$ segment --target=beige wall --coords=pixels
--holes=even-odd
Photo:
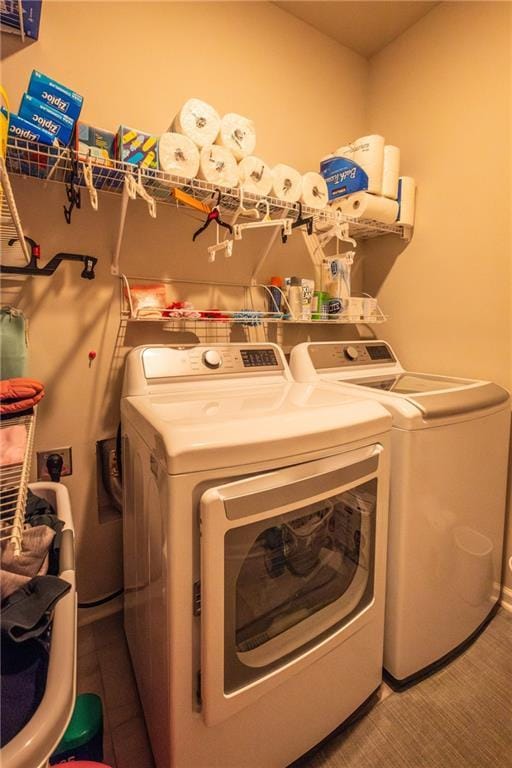
[[[511,301],[511,211],[510,32],[511,4],[498,2],[441,3],[370,61],[368,129],[385,135],[387,140],[401,147],[403,172],[415,177],[418,185],[417,218],[413,242],[400,254],[396,242],[372,242],[365,260],[365,287],[376,292],[390,317],[381,334],[395,346],[407,368],[491,379],[512,388],[510,307]],[[508,555],[512,554],[512,529],[509,525]],[[512,572],[506,572],[507,584],[512,587]]]
[[[156,134],[166,129],[179,106],[191,95],[206,99],[222,113],[234,110],[253,117],[258,131],[257,152],[270,163],[287,162],[304,171],[318,168],[318,159],[348,136],[360,135],[364,128],[364,99],[368,62],[269,3],[114,3],[44,2],[40,41],[22,48],[10,38],[3,42],[2,78],[15,109],[34,67],[69,85],[85,96],[84,120],[114,131],[121,122]],[[99,524],[96,503],[95,442],[114,434],[119,418],[120,369],[127,346],[134,343],[170,341],[168,335],[152,332],[123,335],[119,330],[118,281],[109,275],[109,261],[117,230],[119,197],[100,194],[100,212],[93,213],[84,194],[83,208],[67,226],[63,220],[64,187],[16,178],[14,186],[27,233],[41,243],[44,260],[58,251],[87,253],[99,257],[98,278],[92,283],[80,280],[78,265],[63,265],[52,279],[39,278],[28,282],[19,301],[31,321],[30,373],[46,382],[48,394],[40,410],[36,447],[43,449],[73,445],[74,474],[66,483],[70,488],[77,531],[80,599],[87,602],[117,589],[121,583],[121,527],[118,519]],[[149,219],[143,203],[131,203],[123,250],[123,266],[131,273],[246,281],[265,241],[254,238],[237,248],[229,265],[222,259],[208,266],[204,241],[192,246],[189,238],[197,222],[170,209],[160,209],[156,222]],[[312,271],[298,236],[287,247],[278,247],[260,276]],[[91,348],[99,353],[95,363],[89,368],[87,354]]]

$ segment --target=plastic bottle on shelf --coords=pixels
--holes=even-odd
[[[303,293],[302,280],[300,277],[292,276],[290,280],[290,284],[288,290],[288,297],[287,295],[288,302],[292,316],[291,320],[298,320],[302,318],[303,300]]]
[[[267,293],[268,299],[268,311],[271,313],[281,313],[282,294],[282,290],[284,282],[282,276],[272,276],[268,287],[269,293]]]

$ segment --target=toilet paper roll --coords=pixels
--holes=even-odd
[[[241,160],[238,166],[239,185],[246,191],[264,196],[268,195],[272,186],[272,173],[266,162],[255,156],[251,155]]]
[[[216,185],[228,187],[236,187],[238,184],[238,169],[236,161],[231,152],[224,147],[214,144],[209,146],[203,147],[200,151],[200,157],[198,177]]]
[[[414,226],[415,214],[415,202],[416,186],[414,178],[404,176],[399,178],[398,189],[399,214],[397,219],[398,223],[411,226]]]
[[[368,192],[378,195],[381,193],[384,155],[384,150],[385,138],[379,135],[369,135],[358,139],[351,145],[353,152],[351,159],[363,168],[368,176]]]
[[[163,171],[177,175],[193,178],[197,176],[199,165],[199,151],[196,145],[188,137],[178,133],[170,132],[166,132],[159,138],[158,155],[160,167]]]
[[[398,186],[400,159],[400,149],[392,145],[384,145],[382,187],[381,194],[386,197],[396,200],[398,196]]]
[[[238,161],[252,154],[256,144],[256,133],[253,121],[245,117],[235,113],[228,113],[221,118],[220,132],[217,138],[216,143],[229,149]]]
[[[285,164],[277,164],[272,170],[272,194],[279,199],[291,202],[296,202],[300,199],[302,191],[302,175],[295,169]]]
[[[349,145],[345,145],[338,148],[335,152],[335,156],[342,157],[352,160],[354,152],[353,148]]]
[[[332,206],[341,210],[343,214],[351,217],[365,219],[373,219],[386,224],[391,224],[396,221],[398,214],[398,203],[385,197],[373,195],[366,192],[358,192],[339,199]]]
[[[321,209],[325,207],[328,201],[328,195],[327,184],[321,175],[316,172],[306,172],[302,178],[302,186],[301,201],[307,206],[312,208]]]
[[[192,98],[183,105],[171,124],[169,131],[177,132],[185,135],[193,141],[197,146],[202,147],[214,143],[219,133],[221,122],[220,117],[216,110],[210,105],[205,102],[198,99]]]

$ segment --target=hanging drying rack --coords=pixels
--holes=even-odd
[[[25,525],[25,514],[27,495],[27,486],[29,479],[33,448],[35,429],[35,412],[28,414],[7,418],[3,418],[0,422],[0,440],[4,431],[11,427],[20,427],[25,429],[26,439],[23,460],[18,462],[0,467],[0,541],[7,541],[13,546],[16,557],[21,554],[23,533]]]

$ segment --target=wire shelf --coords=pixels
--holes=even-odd
[[[30,258],[15,200],[12,190],[4,159],[0,156],[0,259],[1,263],[7,263],[6,254],[9,254],[8,262],[14,266],[24,266],[29,263]],[[12,248],[8,245],[11,240],[18,240]]]
[[[86,175],[88,166],[91,172],[92,185],[95,190],[119,195],[123,193],[125,176],[137,173],[139,168],[129,163],[113,160],[106,161],[78,154],[68,148],[52,147],[15,138],[8,143],[7,154],[7,167],[10,173],[61,183],[67,183],[73,170],[72,160],[78,156],[78,170],[73,182],[78,186],[87,187]],[[179,205],[172,193],[172,189],[179,189],[201,201],[211,200],[218,186],[199,179],[192,179],[167,173],[157,169],[140,168],[141,180],[144,189],[159,203],[175,206]],[[310,216],[319,224],[334,225],[336,221],[350,224],[350,232],[355,238],[366,239],[387,234],[395,234],[404,239],[410,239],[410,228],[397,224],[389,225],[373,220],[362,220],[338,214],[337,219],[334,210],[328,207],[320,210],[303,206],[303,215]],[[286,216],[295,219],[299,212],[299,205],[271,197],[263,197],[244,191],[243,198],[246,205],[256,205],[264,200],[268,203],[270,215]],[[227,213],[236,213],[240,203],[240,191],[236,188],[223,188],[220,209]]]
[[[2,444],[2,455],[6,446],[6,430],[12,428],[24,431],[25,443],[23,460],[11,463],[1,464],[0,469],[0,541],[7,541],[13,546],[15,555],[19,556],[22,550],[22,540],[25,521],[25,513],[27,494],[27,486],[29,478],[32,457],[35,428],[35,413],[9,418],[3,418],[0,422],[0,437]]]

